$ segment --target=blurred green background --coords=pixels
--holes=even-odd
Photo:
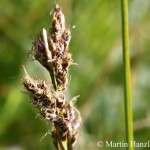
[[[123,80],[122,61],[121,28],[121,19],[120,0],[60,0],[56,2],[63,8],[66,19],[67,25],[70,26],[72,33],[72,39],[70,45],[70,52],[72,53],[74,61],[78,63],[78,66],[72,66],[70,71],[71,77],[71,81],[69,87],[68,98],[70,99],[77,95],[81,95],[77,102],[77,106],[81,112],[83,120],[82,125],[76,146],[76,149],[85,150],[87,149],[92,150],[108,150],[114,148],[100,148],[96,145],[98,141],[114,141],[116,142],[125,141],[124,110]],[[26,52],[31,49],[32,43],[32,37],[35,37],[43,27],[49,30],[51,18],[50,12],[55,6],[56,1],[52,0],[1,0],[0,3],[0,150],[53,150],[54,148],[52,144],[51,135],[49,134],[43,138],[44,134],[49,132],[50,124],[37,115],[37,111],[31,104],[28,95],[22,93],[24,90],[21,79],[23,75],[22,65],[25,65],[28,72],[32,77],[37,76],[44,79],[48,82],[50,82],[48,74],[41,66],[38,62],[30,60]],[[150,0],[129,0],[129,9],[131,64],[132,82],[133,109],[134,129],[134,137],[136,141],[141,142],[150,140],[150,53]],[[135,148],[135,150],[147,150],[150,148]],[[75,25],[75,29],[71,28]]]

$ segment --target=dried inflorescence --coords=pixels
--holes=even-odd
[[[33,47],[35,59],[39,61],[50,73],[51,77],[55,90],[57,89],[61,90],[65,90],[67,89],[68,79],[68,72],[69,68],[72,63],[71,53],[68,53],[68,47],[71,37],[71,35],[70,30],[65,27],[65,20],[64,16],[61,11],[61,8],[57,5],[55,10],[50,31],[50,36],[51,37],[47,38],[47,33],[45,29],[41,32],[39,36],[33,43]]]
[[[81,121],[80,113],[74,106],[74,101],[66,101],[65,96],[67,90],[68,80],[68,74],[69,68],[73,61],[72,60],[71,55],[68,51],[68,48],[71,37],[71,33],[69,29],[66,28],[65,23],[65,19],[60,7],[57,5],[54,13],[51,28],[49,33],[43,27],[43,30],[35,40],[34,40],[32,49],[35,59],[49,71],[52,83],[52,85],[48,85],[44,81],[37,79],[32,79],[28,74],[24,67],[25,73],[23,79],[23,83],[29,94],[31,98],[33,105],[37,107],[44,118],[52,122],[52,131],[51,129],[53,141],[56,149],[62,150],[66,150],[66,144],[68,150],[73,150],[74,146],[77,136],[77,129],[79,128]]]

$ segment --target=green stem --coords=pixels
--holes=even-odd
[[[131,91],[131,87],[130,70],[130,61],[129,46],[128,23],[128,0],[121,0],[122,20],[122,32],[123,50],[123,62],[124,80],[124,87],[125,105],[125,114],[126,132],[126,138],[128,145],[128,150],[132,150],[134,149],[131,142],[133,141],[133,134],[132,111],[132,106]]]

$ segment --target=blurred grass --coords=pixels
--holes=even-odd
[[[77,104],[83,117],[83,125],[81,129],[77,145],[77,149],[99,149],[97,146],[97,141],[102,140],[106,140],[121,141],[125,140],[125,132],[123,106],[123,82],[121,36],[121,23],[120,0],[114,2],[98,0],[81,0],[60,0],[59,3],[63,8],[67,21],[71,28],[74,24],[76,28],[72,29],[72,37],[70,50],[73,55],[74,61],[78,63],[78,66],[71,66],[71,79],[68,96],[70,99],[74,96],[81,94]],[[36,35],[43,27],[49,28],[50,18],[49,13],[55,6],[55,1],[35,0],[23,0],[17,1],[1,0],[0,3],[0,76],[0,150],[16,147],[15,150],[33,150],[54,149],[50,136],[49,134],[41,141],[42,136],[48,131],[50,125],[39,117],[36,118],[36,110],[30,104],[28,95],[19,92],[24,90],[21,79],[22,75],[22,65],[25,65],[29,73],[40,78],[44,77],[50,83],[48,76],[38,63],[27,58],[27,52],[31,47],[32,42],[31,37]],[[133,101],[134,132],[135,140],[140,141],[145,141],[150,140],[150,124],[149,120],[150,116],[150,96],[149,92],[150,88],[150,68],[149,70],[150,60],[149,50],[150,44],[150,0],[131,0],[129,4],[130,41],[132,81]],[[148,150],[143,148],[139,150]]]

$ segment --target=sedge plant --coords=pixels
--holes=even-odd
[[[129,39],[128,22],[128,0],[121,0],[122,19],[122,32],[123,50],[123,63],[124,81],[124,94],[125,103],[124,101],[125,108],[125,116],[126,134],[126,140],[128,144],[127,150],[132,150],[134,149],[132,145],[133,137],[132,113],[132,106],[131,89],[131,79],[130,74],[131,76],[130,69],[130,62],[129,45]]]
[[[34,54],[34,58],[45,68],[46,68],[50,75],[51,79],[51,84],[47,84],[44,80],[36,79],[31,78],[25,69],[25,73],[23,77],[23,83],[30,96],[32,104],[38,108],[42,116],[52,124],[51,133],[54,145],[57,150],[73,150],[78,135],[78,131],[77,131],[80,126],[81,122],[80,112],[75,108],[74,103],[76,101],[70,101],[66,100],[66,94],[68,85],[69,69],[73,62],[71,54],[68,52],[71,35],[70,29],[66,27],[64,14],[63,14],[61,9],[57,4],[53,16],[51,25],[50,30],[43,29],[38,36],[34,39],[33,43],[32,52]]]

